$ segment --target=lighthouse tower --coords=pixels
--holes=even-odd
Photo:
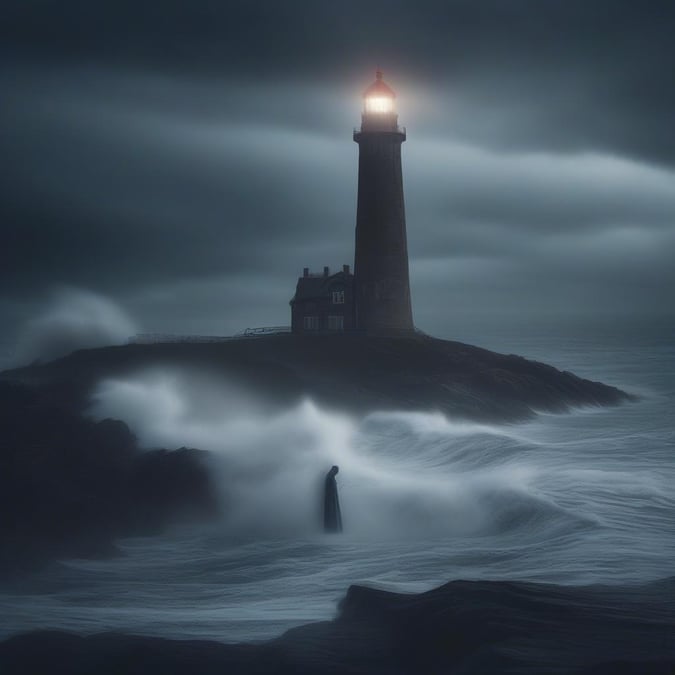
[[[405,334],[414,330],[412,315],[409,278],[406,227],[402,179],[401,144],[406,138],[405,129],[399,127],[395,104],[396,93],[382,80],[382,74],[378,69],[375,82],[365,90],[361,129],[354,132],[354,140],[359,146],[359,167],[354,280],[356,326],[368,334],[377,335]]]

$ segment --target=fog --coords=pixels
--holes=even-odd
[[[127,313],[111,300],[99,294],[80,289],[63,287],[53,291],[35,316],[26,323],[19,334],[18,345],[14,358],[16,365],[24,365],[36,360],[47,361],[66,355],[78,349],[99,347],[125,343],[136,331],[135,325]]]

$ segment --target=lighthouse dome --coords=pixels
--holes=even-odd
[[[382,124],[383,118],[389,119],[390,126],[396,123],[395,103],[396,93],[382,80],[382,73],[379,69],[376,73],[376,80],[364,91],[364,117],[370,117],[379,118],[378,124]]]
[[[395,92],[383,81],[383,75],[382,71],[378,70],[376,72],[376,81],[368,87],[364,92],[364,98],[377,97],[395,98],[396,96]]]

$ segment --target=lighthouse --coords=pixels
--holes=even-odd
[[[353,139],[359,146],[358,192],[355,245],[355,265],[353,275],[349,265],[342,265],[342,271],[332,273],[326,265],[321,273],[312,273],[307,266],[297,282],[296,291],[291,301],[291,328],[293,333],[316,334],[339,331],[391,336],[408,334],[414,331],[409,283],[406,225],[402,180],[401,145],[406,138],[405,129],[399,127],[394,92],[383,80],[382,74],[378,69],[375,82],[364,91],[361,127],[354,131]]]
[[[371,335],[388,335],[405,334],[414,330],[410,294],[406,227],[402,176],[401,145],[406,139],[405,129],[398,126],[398,117],[395,104],[396,94],[383,80],[382,73],[378,69],[375,82],[364,91],[361,128],[354,131],[353,139],[359,146],[358,190],[355,247],[354,286],[355,322],[357,328]]]

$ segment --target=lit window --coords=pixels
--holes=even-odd
[[[344,330],[344,316],[338,316],[328,315],[328,330]]]
[[[319,316],[303,316],[303,330],[319,330]]]
[[[344,299],[344,290],[339,290],[341,291],[333,291],[332,294],[332,304],[344,304],[345,300]]]

